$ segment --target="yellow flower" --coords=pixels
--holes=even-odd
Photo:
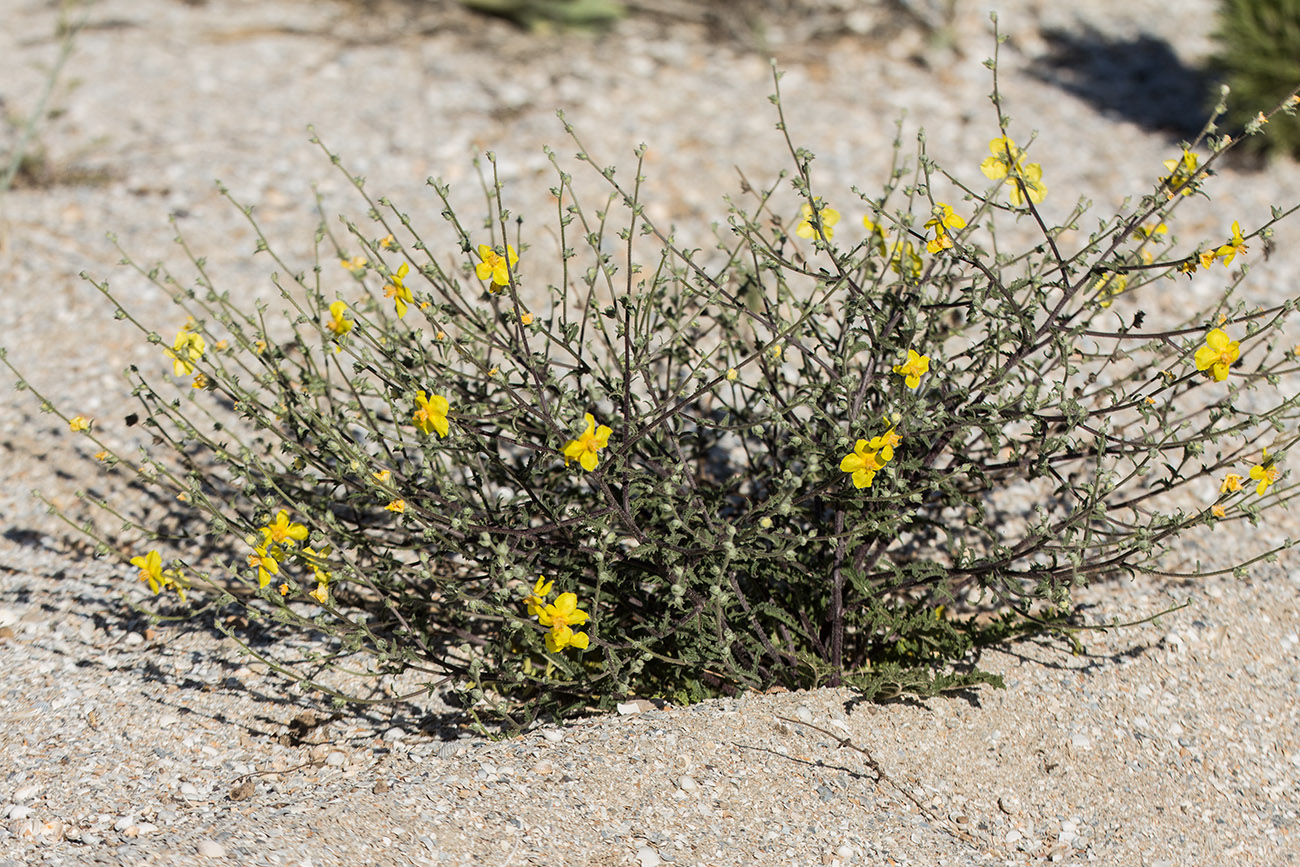
[[[1220,493],[1230,493],[1238,491],[1242,488],[1244,479],[1240,474],[1232,473],[1228,473],[1221,484]]]
[[[1221,246],[1215,251],[1214,256],[1222,259],[1225,269],[1238,254],[1245,254],[1247,250],[1244,239],[1241,234],[1240,226],[1237,220],[1232,225],[1233,238],[1226,244]]]
[[[447,417],[449,409],[449,404],[446,398],[439,395],[427,396],[426,392],[422,390],[417,393],[415,400],[417,407],[413,415],[413,420],[419,430],[426,435],[430,435],[436,431],[440,437],[446,437],[449,432],[449,423]]]
[[[271,582],[272,576],[279,575],[279,561],[283,556],[283,551],[276,546],[269,546],[265,544],[255,547],[253,554],[248,555],[248,565],[256,570],[259,583],[259,587],[265,587]]]
[[[166,355],[173,359],[173,368],[175,376],[188,376],[194,372],[194,362],[198,361],[204,353],[206,348],[206,343],[203,336],[184,327],[177,334],[173,344],[173,348],[165,351]]]
[[[929,357],[925,355],[920,355],[913,349],[909,348],[907,358],[903,364],[894,366],[893,371],[898,374],[904,376],[907,387],[914,389],[919,386],[921,376],[929,372]]]
[[[546,636],[546,647],[549,652],[558,653],[568,646],[572,646],[582,649],[587,649],[589,645],[589,638],[586,633],[573,631],[570,627],[561,625],[553,628]]]
[[[545,597],[549,595],[553,587],[553,582],[546,580],[543,576],[539,576],[530,594],[524,600],[529,616],[539,616],[545,605]]]
[[[324,568],[331,550],[331,546],[324,546],[321,550],[316,550],[311,547],[305,547],[303,551],[303,558],[312,570],[315,578],[321,585],[329,583],[331,576],[331,572]]]
[[[329,596],[328,585],[321,583],[312,591],[310,591],[308,595],[315,599],[319,604],[323,606],[328,604]]]
[[[955,214],[952,207],[941,202],[935,204],[932,218],[925,223],[924,227],[928,229],[933,228],[936,233],[935,238],[927,242],[927,250],[932,254],[936,254],[942,250],[951,248],[954,244],[947,230],[963,229],[966,225],[965,219]]]
[[[1215,381],[1222,381],[1227,378],[1230,365],[1238,359],[1240,353],[1239,342],[1231,340],[1223,330],[1215,328],[1206,335],[1205,345],[1195,352],[1196,369],[1200,371],[1211,369]]]
[[[385,506],[385,509],[397,513],[404,513],[406,505],[404,499],[399,498],[392,501]]]
[[[796,226],[795,233],[799,238],[810,239],[818,237],[817,226],[818,221],[827,240],[832,239],[834,232],[834,226],[840,221],[840,214],[835,209],[819,205],[815,213],[812,205],[806,202],[801,207],[802,221]]]
[[[1014,206],[1022,206],[1025,202],[1025,193],[1027,192],[1028,199],[1035,204],[1040,204],[1045,198],[1048,189],[1041,183],[1042,171],[1041,164],[1034,163],[1021,167],[1017,176],[1024,186],[1023,192],[1020,183],[1016,183],[1015,179],[1008,177],[1009,199]]]
[[[77,415],[69,420],[69,429],[73,432],[82,432],[89,431],[93,420],[88,418],[83,415]]]
[[[385,469],[372,473],[373,477],[380,483],[387,483],[391,477],[391,471]]]
[[[288,595],[291,589],[289,583],[281,583],[277,589],[279,593],[282,597]]]
[[[378,242],[381,247],[390,250],[395,250],[397,246],[394,236],[390,233]]]
[[[101,450],[94,455],[94,457],[97,461],[104,462],[108,460],[111,454],[106,450]]]
[[[1220,504],[1214,504],[1211,508],[1211,514],[1216,518],[1226,518],[1226,508]]]
[[[203,372],[197,374],[192,382],[191,387],[195,389],[206,389],[210,385],[210,381]]]
[[[593,471],[598,463],[598,450],[607,447],[609,437],[612,432],[608,426],[602,425],[597,428],[593,414],[585,413],[586,430],[577,438],[568,442],[563,450],[566,466],[570,460],[578,460],[582,468],[587,471]]]
[[[1251,479],[1259,482],[1256,488],[1257,495],[1262,496],[1266,493],[1267,489],[1279,479],[1281,475],[1280,471],[1275,465],[1273,460],[1269,457],[1268,450],[1264,449],[1261,463],[1252,467],[1249,474]]]
[[[1172,196],[1179,193],[1184,196],[1192,194],[1195,188],[1193,179],[1196,174],[1199,162],[1199,155],[1184,149],[1182,155],[1179,159],[1164,160],[1163,164],[1170,175],[1159,179],[1168,188],[1167,195]]]
[[[337,336],[341,336],[349,332],[354,327],[354,322],[344,316],[348,308],[345,302],[338,300],[330,304],[328,309],[331,315],[331,321],[327,323],[327,327]]]
[[[274,521],[260,529],[265,545],[273,542],[277,545],[293,545],[297,542],[305,541],[308,537],[309,532],[305,525],[290,522],[288,510],[280,510]]]
[[[268,346],[266,341],[259,339],[254,342],[253,347],[255,354],[260,355],[265,352]]]
[[[1018,166],[1021,160],[1022,152],[1008,136],[993,138],[988,145],[992,156],[984,158],[980,166],[981,172],[991,180],[1001,180],[1007,177],[1013,166]]]
[[[890,264],[891,269],[906,279],[915,280],[920,276],[923,265],[922,260],[916,252],[913,243],[909,241],[894,244]]]
[[[348,259],[340,259],[341,266],[354,274],[358,274],[364,271],[368,263],[366,259],[359,256]]]
[[[1111,272],[1105,272],[1096,281],[1093,288],[1098,291],[1100,299],[1099,303],[1102,308],[1110,307],[1114,297],[1124,292],[1127,288],[1128,276]]]
[[[738,377],[738,372],[736,368],[732,367],[727,370],[725,376],[728,381],[735,381]]]
[[[867,246],[870,252],[882,255],[885,253],[886,247],[885,231],[882,225],[875,222],[868,216],[864,216],[863,223],[868,232]]]
[[[479,280],[491,280],[492,287],[504,287],[510,284],[512,271],[518,260],[518,256],[513,247],[507,244],[505,257],[501,255],[487,245],[481,244],[478,248],[478,253],[481,261],[476,267],[476,274]]]
[[[533,315],[529,312],[525,312],[520,315],[520,320],[521,324],[525,326],[533,324],[534,319]]]
[[[841,460],[840,467],[842,472],[851,473],[854,486],[859,489],[871,487],[876,473],[883,469],[883,462],[878,460],[876,451],[869,451],[869,442],[864,439],[858,439],[855,445],[854,451],[847,455]]]
[[[927,241],[926,248],[929,253],[936,254],[944,250],[952,248],[954,244],[950,236],[945,233],[939,232],[934,239]]]
[[[411,291],[404,283],[404,278],[409,272],[409,267],[407,263],[403,262],[397,271],[389,275],[388,281],[384,287],[385,297],[394,298],[395,310],[399,318],[403,318],[407,311],[408,305],[414,302]]]
[[[184,602],[186,595],[185,579],[177,569],[162,569],[160,552],[153,550],[144,556],[138,556],[131,558],[130,563],[140,570],[138,574],[140,580],[148,584],[150,588],[156,595],[165,589],[173,589]]]
[[[901,443],[902,438],[895,433],[895,429],[891,427],[886,433],[872,438],[866,446],[870,451],[878,453],[880,462],[884,463],[892,460],[895,447]]]
[[[1150,238],[1156,235],[1163,235],[1168,233],[1168,227],[1163,221],[1155,224],[1150,223],[1140,226],[1137,231],[1140,236],[1144,238]]]
[[[1036,204],[1042,202],[1048,189],[1041,183],[1042,172],[1041,164],[1024,164],[1022,160],[1023,153],[1009,137],[999,137],[991,140],[988,145],[992,156],[984,158],[980,166],[982,173],[991,180],[1004,180],[1009,188],[1009,197],[1012,204],[1017,206],[1024,205],[1025,193],[1021,187],[1021,183],[1028,194],[1029,200]]]
[[[551,628],[546,640],[547,648],[549,652],[558,652],[571,645],[584,650],[589,644],[588,636],[584,633],[572,631],[571,626],[584,624],[590,615],[577,607],[577,598],[575,593],[561,593],[554,603],[543,606],[536,615],[540,623]]]

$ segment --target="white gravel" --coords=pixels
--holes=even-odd
[[[1006,690],[879,706],[860,705],[844,690],[752,695],[685,708],[644,705],[493,744],[470,736],[440,702],[332,716],[243,657],[201,622],[150,627],[122,603],[140,596],[136,581],[70,545],[29,489],[65,504],[97,479],[79,444],[22,394],[6,391],[0,423],[5,478],[0,497],[0,865],[644,864],[648,865],[1287,864],[1300,860],[1300,564],[1291,556],[1252,569],[1247,578],[1111,582],[1079,593],[1094,620],[1141,618],[1189,599],[1189,607],[1133,629],[1084,635],[1087,653],[1037,641],[985,654],[981,665],[1006,676]],[[523,34],[448,8],[306,2],[106,0],[88,5],[89,20],[40,141],[62,177],[107,170],[107,182],[15,189],[0,204],[0,339],[33,382],[114,431],[129,403],[116,372],[132,361],[158,363],[77,272],[104,278],[166,330],[176,316],[154,289],[120,269],[103,233],[114,230],[133,255],[178,264],[168,212],[237,298],[269,295],[268,267],[241,216],[213,193],[214,176],[257,209],[270,236],[298,256],[310,249],[314,181],[333,210],[358,209],[305,135],[310,121],[376,193],[392,195],[432,235],[443,226],[423,178],[442,175],[469,209],[482,200],[468,159],[484,147],[497,150],[511,204],[540,250],[548,243],[553,177],[540,145],[572,152],[552,111],[563,107],[599,162],[631,167],[631,148],[646,140],[649,214],[700,236],[738,187],[735,165],[757,183],[788,164],[773,126],[767,57],[711,30],[643,15],[604,37]],[[962,6],[950,43],[856,3],[853,35],[828,37],[816,15],[771,21],[766,35],[782,66],[790,127],[818,156],[815,175],[833,204],[884,179],[897,112],[927,129],[932,156],[973,176],[993,130],[984,8],[996,5],[1007,33],[1001,80],[1018,140],[1036,128],[1054,216],[1085,195],[1103,209],[1142,192],[1176,149],[1176,137],[1124,119],[1124,109],[1180,116],[1178,75],[1138,79],[1093,43],[1074,60],[1110,70],[1111,114],[1039,76],[1055,30],[1131,41],[1143,33],[1173,41],[1173,57],[1193,65],[1208,52],[1214,3],[1099,0],[1088,5],[1009,0]],[[52,5],[0,0],[0,92],[8,113],[30,112],[56,50]],[[1221,171],[1213,205],[1182,212],[1178,233],[1190,239],[1267,218],[1268,205],[1300,202],[1300,168],[1281,162],[1263,172]],[[1287,512],[1257,530],[1226,528],[1187,539],[1166,565],[1171,572],[1231,561],[1300,528]],[[1252,292],[1269,299],[1295,295],[1300,229],[1281,227],[1270,262],[1253,255]],[[1180,282],[1159,304],[1175,306],[1214,287]]]

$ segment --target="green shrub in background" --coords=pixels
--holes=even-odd
[[[472,10],[506,18],[524,27],[533,28],[555,25],[574,27],[596,27],[608,25],[625,16],[627,11],[623,4],[614,0],[458,0],[462,5]]]
[[[156,345],[170,382],[133,366],[128,373],[154,445],[128,457],[91,418],[59,413],[107,466],[179,501],[188,523],[164,529],[100,498],[87,498],[124,522],[120,541],[99,537],[99,552],[129,560],[153,592],[326,636],[327,640],[256,647],[222,616],[216,623],[259,660],[340,700],[372,698],[329,681],[331,667],[382,679],[404,672],[456,684],[467,707],[522,725],[535,716],[598,710],[635,694],[687,702],[740,690],[846,684],[875,699],[999,682],[976,666],[979,646],[1026,632],[1077,633],[1071,590],[1091,578],[1153,570],[1180,533],[1198,526],[1251,521],[1295,495],[1284,469],[1297,422],[1296,355],[1282,329],[1296,302],[1263,309],[1239,296],[1242,282],[1277,220],[1180,245],[1168,228],[1182,202],[1200,194],[1229,140],[1200,138],[1152,172],[1152,189],[1083,237],[1084,200],[1056,224],[1039,207],[1051,194],[1049,172],[1008,136],[994,78],[999,130],[982,162],[944,173],[927,155],[923,137],[910,167],[901,156],[879,195],[832,202],[812,178],[813,154],[792,144],[777,94],[772,97],[793,159],[794,202],[783,201],[784,178],[733,209],[713,250],[680,240],[646,216],[638,172],[625,181],[577,148],[613,192],[597,210],[584,205],[556,157],[556,249],[526,238],[490,163],[487,221],[465,225],[435,180],[446,224],[438,239],[349,174],[368,211],[337,234],[322,220],[315,260],[305,267],[284,261],[258,229],[258,251],[274,258],[279,301],[248,310],[232,302],[181,239],[195,273],[183,279],[161,265],[135,267],[176,301],[177,316],[144,322],[96,282],[124,319]],[[1232,280],[1217,304],[1165,323],[1146,301],[1170,283],[1222,265]],[[1013,222],[1036,227],[1037,238],[1016,249],[999,240]],[[548,255],[560,263],[558,280],[538,293],[532,281]]]
[[[1222,0],[1216,37],[1219,47],[1211,65],[1230,89],[1233,97],[1226,118],[1229,125],[1237,129],[1258,127],[1260,108],[1273,105],[1286,98],[1300,79],[1300,0]],[[1300,120],[1292,112],[1273,118],[1268,135],[1249,138],[1246,145],[1249,150],[1273,152],[1300,158]]]

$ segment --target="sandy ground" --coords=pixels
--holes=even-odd
[[[7,390],[0,419],[4,479],[0,506],[0,864],[703,864],[1287,864],[1300,860],[1296,792],[1300,790],[1300,567],[1290,555],[1235,578],[1107,583],[1081,595],[1095,620],[1142,618],[1177,604],[1187,607],[1138,628],[1085,636],[1086,653],[1034,642],[987,653],[981,664],[1006,675],[1006,690],[866,707],[841,690],[762,695],[585,720],[494,743],[472,737],[438,699],[393,709],[303,717],[311,705],[200,622],[149,627],[124,604],[140,592],[124,569],[87,559],[28,490],[66,506],[98,477],[80,444],[22,393]],[[789,160],[771,126],[769,53],[779,60],[792,128],[818,154],[817,175],[833,202],[883,180],[899,111],[908,135],[923,125],[936,158],[974,169],[992,135],[986,10],[964,4],[951,31],[935,34],[871,4],[816,4],[817,14],[769,21],[761,39],[750,28],[644,13],[606,35],[530,34],[438,4],[108,0],[94,3],[35,143],[44,161],[0,203],[0,340],[33,384],[121,437],[129,400],[118,372],[129,363],[158,364],[156,353],[114,322],[84,270],[166,331],[176,316],[156,289],[119,267],[107,231],[138,259],[186,268],[170,237],[181,229],[222,286],[243,300],[268,296],[270,270],[243,218],[213,190],[218,177],[257,212],[268,235],[292,257],[309,254],[317,189],[329,214],[358,207],[305,133],[310,122],[349,165],[436,233],[441,206],[422,180],[442,176],[467,210],[482,206],[471,157],[494,149],[513,207],[544,240],[554,174],[541,144],[572,153],[553,111],[563,108],[600,164],[628,161],[637,142],[648,142],[648,213],[705,237],[739,178],[771,179]],[[1039,130],[1038,150],[1061,214],[1081,195],[1105,208],[1145,189],[1197,116],[1195,70],[1209,49],[1212,2],[1190,2],[1176,17],[1156,2],[1066,4],[997,2],[1006,33],[1002,85],[1018,128]],[[11,119],[33,111],[58,50],[54,5],[0,0],[0,96]],[[1300,169],[1282,162],[1263,172],[1225,170],[1212,205],[1186,213],[1188,237],[1300,200]],[[1173,572],[1229,561],[1298,530],[1293,513],[1259,530],[1189,538],[1167,566]],[[1297,227],[1283,226],[1273,258],[1251,275],[1262,298],[1294,296]]]

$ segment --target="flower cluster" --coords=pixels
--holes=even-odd
[[[855,487],[860,489],[872,486],[875,476],[894,457],[894,450],[901,442],[901,438],[892,427],[886,432],[869,440],[858,438],[853,451],[841,460],[840,466],[841,472],[850,473]]]
[[[1255,490],[1258,496],[1264,496],[1270,487],[1281,478],[1281,471],[1276,465],[1275,459],[1265,447],[1260,462],[1249,469],[1248,478],[1257,483]],[[1225,475],[1219,489],[1220,495],[1240,492],[1245,485],[1246,477],[1238,473],[1229,473]],[[1226,508],[1220,503],[1215,503],[1211,508],[1211,512],[1215,518],[1224,518],[1227,514]]]
[[[984,158],[980,166],[982,173],[991,180],[1004,180],[1009,188],[1009,201],[1017,207],[1025,205],[1026,196],[1034,205],[1042,202],[1048,190],[1041,182],[1042,174],[1041,163],[1024,164],[1023,152],[1010,138],[1003,136],[991,140],[988,145],[992,156]]]
[[[160,552],[151,549],[145,556],[138,556],[131,558],[130,563],[139,569],[139,579],[147,584],[156,596],[165,589],[174,590],[182,601],[185,601],[188,584],[181,571],[173,568],[167,569],[162,568]]]
[[[298,552],[293,549],[306,542],[310,534],[307,526],[292,521],[287,510],[282,509],[276,514],[275,518],[257,530],[257,534],[248,539],[253,551],[247,557],[248,567],[253,569],[260,587],[267,587],[273,579],[281,574],[281,567],[285,560],[292,555],[311,570],[318,586],[307,594],[324,606],[328,600],[328,585],[332,574],[325,568],[331,549],[329,545],[317,549],[304,544]],[[282,596],[290,593],[291,587],[287,582],[279,585],[279,591]]]
[[[573,631],[572,627],[585,623],[590,615],[578,608],[576,594],[569,592],[559,594],[554,603],[549,604],[544,601],[553,588],[553,583],[540,576],[529,594],[524,600],[529,615],[536,617],[541,624],[550,628],[546,638],[546,647],[549,652],[556,653],[570,646],[586,650],[590,644],[587,633]]]

